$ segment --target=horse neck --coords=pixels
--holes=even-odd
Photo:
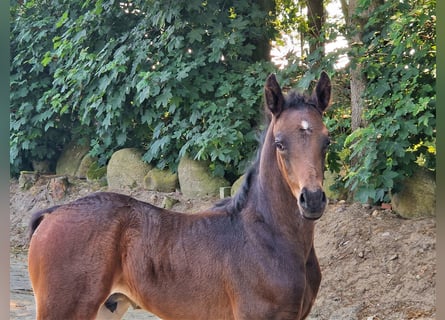
[[[271,132],[267,132],[260,158],[258,177],[256,181],[257,186],[256,190],[257,206],[257,211],[261,213],[265,222],[269,224],[280,233],[288,237],[291,241],[300,243],[304,246],[306,250],[310,250],[313,244],[314,225],[313,221],[310,221],[303,218],[299,211],[298,203],[284,179],[278,167],[274,142]],[[272,131],[270,126],[269,131]]]

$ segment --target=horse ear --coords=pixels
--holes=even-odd
[[[331,94],[331,83],[330,79],[328,75],[325,71],[322,71],[318,82],[313,94],[315,97],[317,101],[317,107],[322,113],[326,110],[329,105]]]
[[[267,109],[276,117],[282,112],[284,105],[284,98],[280,87],[274,74],[270,74],[266,80],[264,91],[265,101]]]

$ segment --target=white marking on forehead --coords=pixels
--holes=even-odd
[[[302,129],[305,130],[309,129],[309,124],[306,120],[302,120],[301,125]]]

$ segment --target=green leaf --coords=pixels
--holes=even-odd
[[[162,106],[167,107],[169,103],[169,101],[173,96],[170,89],[168,88],[164,88],[162,92],[156,99],[156,106],[158,107]]]
[[[303,77],[299,80],[297,87],[303,90],[307,90],[310,86],[312,81],[316,80],[315,79],[315,74],[314,74],[310,72],[306,72]]]
[[[51,120],[49,121],[45,124],[44,130],[47,131],[49,130],[47,129],[54,127],[54,121]]]
[[[111,125],[111,121],[112,117],[111,113],[107,113],[105,117],[102,121],[101,125],[106,129]]]
[[[46,52],[43,59],[41,60],[41,64],[46,67],[52,60],[52,56],[50,52]]]
[[[127,133],[124,131],[117,135],[116,139],[118,147],[119,146],[120,146],[124,145],[127,139]]]
[[[65,11],[60,18],[56,23],[56,28],[60,28],[68,19],[68,11]]]
[[[196,42],[194,41],[201,42],[202,40],[202,36],[205,32],[205,30],[201,28],[193,28],[187,35],[188,38],[190,42],[191,43]]]

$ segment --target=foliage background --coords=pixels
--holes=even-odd
[[[366,126],[356,130],[347,137],[345,147],[350,150],[350,158],[360,157],[359,161],[351,165],[345,178],[346,186],[355,191],[355,198],[362,202],[370,200],[376,202],[389,200],[389,191],[395,192],[399,191],[401,181],[420,167],[434,171],[436,166],[436,90],[436,32],[435,1],[426,0],[396,2],[388,1],[379,6],[371,15],[365,26],[363,43],[350,51],[363,66],[367,81],[367,87],[364,93],[366,108],[363,116]],[[362,1],[360,10],[367,10],[370,1]]]
[[[242,1],[233,6],[216,1],[210,2],[192,1],[176,3],[153,1],[128,2],[110,1],[93,1],[79,2],[61,1],[56,4],[39,1],[30,1],[13,11],[14,20],[11,36],[13,55],[11,75],[12,101],[11,136],[11,159],[15,173],[32,159],[56,159],[62,146],[72,139],[91,145],[91,152],[103,165],[116,149],[130,146],[145,147],[144,160],[174,169],[178,158],[186,152],[200,159],[210,159],[215,164],[214,173],[223,175],[227,165],[238,166],[246,153],[251,153],[255,137],[251,129],[257,125],[258,104],[263,78],[272,69],[269,63],[257,64],[254,58],[255,46],[251,44],[274,31],[268,24],[268,16],[256,6]]]
[[[18,175],[21,170],[31,170],[33,160],[48,160],[54,165],[63,147],[72,140],[89,145],[91,155],[98,157],[100,164],[105,165],[113,152],[126,146],[145,149],[144,160],[175,171],[180,156],[188,152],[193,158],[210,160],[212,172],[233,181],[247,166],[257,147],[258,132],[262,129],[261,102],[264,81],[269,73],[275,72],[286,89],[310,90],[322,69],[327,70],[334,83],[334,96],[326,121],[334,139],[327,161],[330,170],[339,173],[338,185],[349,189],[359,201],[387,202],[390,190],[396,191],[400,181],[420,167],[435,170],[435,53],[435,0],[385,1],[371,13],[364,29],[362,43],[350,43],[348,47],[326,54],[324,46],[340,35],[349,37],[346,23],[325,21],[316,39],[308,28],[308,20],[303,13],[307,2],[286,0],[268,1],[132,1],[122,2],[110,0],[74,2],[65,0],[58,1],[32,0],[24,2],[11,1],[10,128],[10,153],[11,175]],[[366,102],[363,127],[352,132],[350,121],[351,108],[349,92],[350,70],[359,64],[368,84],[363,95]],[[269,53],[271,40],[283,44],[282,35],[298,32],[301,45],[286,53],[288,64],[281,69],[271,62]],[[335,64],[341,54],[347,54],[351,63],[344,68],[336,69]],[[371,0],[360,0],[356,15],[370,7]],[[303,49],[311,43],[322,44],[310,50]]]

